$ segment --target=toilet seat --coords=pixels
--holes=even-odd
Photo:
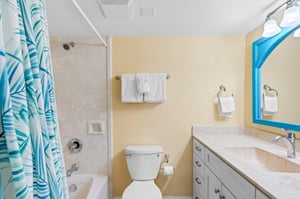
[[[127,187],[123,193],[122,198],[123,199],[162,199],[161,193],[160,190],[154,182],[154,180],[150,180],[148,181],[134,181]]]

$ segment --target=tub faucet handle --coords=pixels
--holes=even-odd
[[[68,147],[71,153],[77,153],[81,151],[83,146],[82,141],[80,139],[76,138],[72,138],[68,143]]]

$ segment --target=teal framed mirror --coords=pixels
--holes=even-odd
[[[290,122],[289,120],[281,119],[277,120],[267,119],[262,115],[261,106],[262,87],[264,86],[262,82],[262,70],[265,66],[264,64],[275,50],[296,30],[300,28],[300,24],[296,26],[286,28],[282,28],[281,32],[273,37],[267,38],[261,38],[252,43],[252,49],[252,107],[252,111],[253,123],[268,126],[286,129],[287,130],[291,130],[300,132],[300,114],[296,116],[299,118],[299,122]],[[285,68],[284,69],[284,65],[282,65],[282,70],[290,70]],[[299,105],[293,108],[300,110]],[[300,60],[297,64],[300,70]],[[288,76],[280,75],[284,78],[289,78]],[[300,89],[295,91],[300,93]],[[271,66],[267,66],[271,68],[268,70],[272,70]],[[296,38],[299,40],[300,42],[300,38]],[[288,89],[293,89],[292,87]],[[300,52],[299,55],[300,58]]]

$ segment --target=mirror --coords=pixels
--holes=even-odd
[[[300,37],[293,37],[293,33],[290,35],[278,45],[266,60],[263,65],[261,69],[261,96],[265,95],[270,96],[276,96],[278,105],[278,109],[275,114],[270,114],[262,113],[262,118],[264,119],[278,121],[284,121],[290,123],[295,123],[300,124],[300,108],[297,108],[297,104],[299,104],[300,100],[300,76],[299,78],[300,70]],[[266,85],[270,87],[266,87]]]
[[[273,37],[269,38],[261,38],[254,42],[252,46],[252,61],[253,67],[252,67],[253,111],[253,123],[286,129],[289,130],[300,131],[300,108],[298,104],[300,101],[300,82],[299,78],[300,66],[300,38],[296,38],[292,37],[294,31],[298,29],[300,25],[292,27],[283,28],[281,32]],[[278,110],[274,114],[266,116],[266,115],[262,113],[262,104],[261,100],[263,95],[268,96],[276,96],[276,92],[278,92]],[[271,88],[276,90],[269,90],[266,88]],[[270,86],[265,88],[264,90],[264,85]]]

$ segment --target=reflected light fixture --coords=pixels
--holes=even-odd
[[[279,6],[267,15],[264,25],[264,30],[262,36],[263,37],[271,37],[277,35],[281,30],[280,27],[288,27],[293,26],[300,24],[300,10],[298,5],[297,0],[288,0]],[[273,17],[274,14],[281,8],[287,4],[282,21],[279,28],[276,21]]]

